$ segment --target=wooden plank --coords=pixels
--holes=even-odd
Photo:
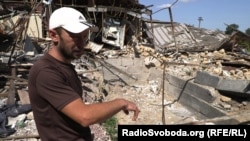
[[[15,84],[15,80],[13,79],[10,80],[10,85],[9,90],[7,104],[9,106],[11,106],[15,104],[16,89],[15,87],[16,85]],[[13,67],[11,69],[11,77],[14,77],[15,79],[16,75],[16,69],[17,68]]]
[[[17,90],[17,92],[21,102],[21,104],[30,104],[30,101],[28,92],[24,90]]]
[[[1,93],[0,96],[0,98],[8,97],[8,93]]]

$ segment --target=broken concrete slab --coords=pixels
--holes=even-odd
[[[244,98],[250,98],[250,81],[248,80],[235,80],[227,79],[223,79],[219,84],[216,89],[222,94],[226,95],[239,97]]]
[[[209,103],[211,103],[217,98],[218,94],[215,90],[215,89],[207,87],[205,88],[204,86],[197,84],[192,81],[192,79],[188,80],[184,80],[175,76],[171,75],[166,75],[166,80],[172,85],[180,89],[184,92],[197,97]]]
[[[222,79],[221,77],[217,76],[207,72],[203,71],[197,71],[196,76],[194,80],[194,82],[202,85],[210,86],[216,88]]]
[[[239,124],[248,123],[250,121],[249,117],[250,119],[249,113],[250,115],[249,111],[244,111],[246,112],[239,111],[241,112],[238,112],[230,114],[223,116],[213,118],[209,119],[202,120],[189,123],[183,123],[186,124],[204,125],[206,123],[212,123],[218,125],[235,125]]]
[[[214,118],[219,116],[223,116],[227,114],[222,110],[213,106],[211,106],[211,103],[209,103],[203,100],[198,97],[195,96],[188,93],[187,93],[180,88],[173,85],[169,83],[167,83],[165,87],[168,94],[176,98],[176,102],[178,102],[180,103],[198,115],[202,118]]]
[[[224,79],[220,77],[209,73],[204,71],[197,71],[197,74],[194,80],[194,82],[200,84],[213,87],[217,90],[222,94],[232,96],[241,97],[250,98],[250,81],[248,80],[238,80],[228,79]]]

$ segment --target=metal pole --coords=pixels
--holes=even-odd
[[[178,48],[176,44],[175,32],[174,29],[175,31],[174,27],[172,14],[171,7],[167,8],[169,9],[170,18],[172,30],[172,35],[174,40],[176,51],[177,54],[178,52]]]

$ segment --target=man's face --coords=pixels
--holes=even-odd
[[[89,30],[86,30],[80,33],[74,34],[76,33],[72,33],[66,30],[62,29],[60,34],[58,34],[59,38],[58,47],[58,49],[65,59],[70,60],[76,59],[80,58],[83,53],[84,53],[84,47],[88,44],[89,34]]]

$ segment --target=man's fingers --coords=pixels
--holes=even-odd
[[[124,112],[127,116],[129,113],[129,111],[128,110],[124,110]]]
[[[137,120],[135,119],[137,119],[140,112],[141,111],[137,108],[134,112],[134,114],[132,120],[135,121]]]

